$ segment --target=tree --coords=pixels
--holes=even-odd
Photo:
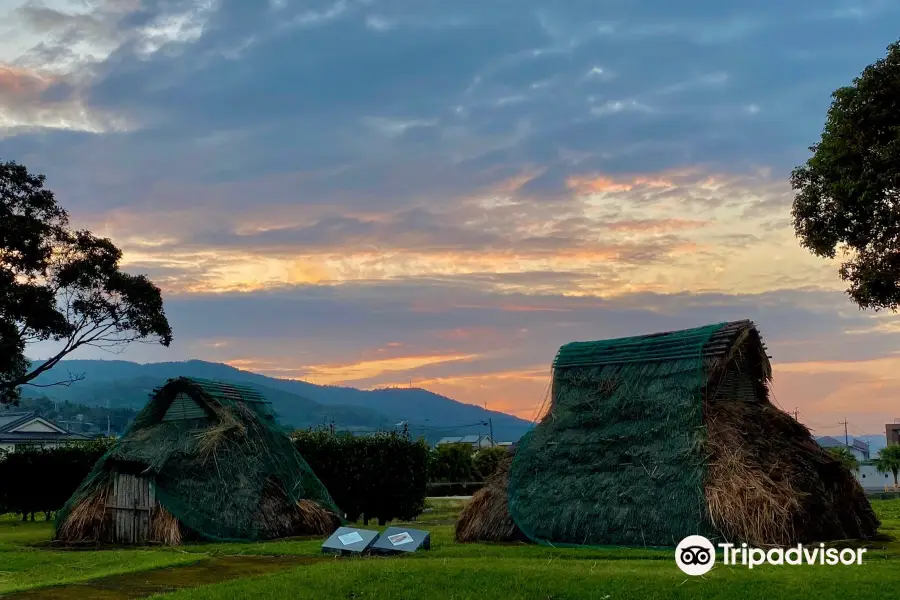
[[[834,447],[828,448],[828,451],[851,471],[855,472],[859,470],[860,465],[858,459],[847,447],[841,446],[839,447]]]
[[[848,293],[853,301],[862,308],[896,310],[900,304],[900,42],[889,45],[886,57],[867,67],[850,85],[835,90],[820,141],[809,148],[814,154],[806,163],[792,172],[791,183],[796,193],[792,211],[794,230],[803,246],[819,257],[835,258],[840,250],[844,260],[838,270],[842,280],[849,284]]]
[[[497,447],[481,448],[474,454],[473,461],[473,466],[475,473],[479,479],[484,480],[494,474],[503,458],[509,453],[505,448]]]
[[[51,384],[30,383],[79,347],[90,346],[111,349],[135,341],[157,341],[166,347],[172,342],[172,332],[164,312],[161,291],[146,276],[124,273],[119,267],[123,253],[108,239],[95,237],[88,231],[70,229],[67,211],[57,204],[53,192],[44,188],[45,176],[30,174],[24,165],[0,162],[0,404],[18,401],[21,385],[67,385],[80,378],[77,374]],[[47,360],[34,364],[25,357],[27,343],[47,340],[62,343],[62,348]]]
[[[894,480],[894,484],[898,485],[898,473],[900,473],[900,445],[894,444],[886,447],[879,451],[878,455],[874,460],[876,468],[881,472],[885,473],[889,472],[893,474]]]
[[[445,444],[437,446],[431,455],[429,479],[433,481],[454,482],[463,482],[472,480],[473,470],[473,446],[466,444],[455,443],[457,444]]]

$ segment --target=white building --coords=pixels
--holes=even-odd
[[[880,472],[874,465],[861,465],[855,475],[858,481],[865,491],[883,491],[886,485],[893,488],[894,482],[893,474]]]
[[[450,437],[445,437],[438,441],[436,446],[455,444],[463,444],[470,445],[475,449],[495,447],[495,444],[489,435],[469,435],[468,436]]]
[[[846,448],[861,462],[870,459],[870,453],[869,444],[861,440],[853,439],[849,439],[849,445],[842,440],[829,436],[816,437],[816,442],[821,446],[827,449],[839,447]]]
[[[39,416],[38,411],[24,412],[18,412],[0,411],[0,452],[13,452],[17,449],[30,448],[51,448],[63,445],[70,441],[91,439],[86,436],[65,431],[54,423]]]

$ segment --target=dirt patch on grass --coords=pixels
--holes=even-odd
[[[127,600],[147,597],[152,595],[274,572],[305,564],[312,564],[323,559],[291,556],[248,556],[230,556],[205,559],[193,564],[108,576],[84,582],[22,591],[0,596],[4,600],[68,600],[89,598],[93,600]]]

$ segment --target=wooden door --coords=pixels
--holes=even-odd
[[[144,543],[149,540],[150,520],[151,509],[154,504],[154,486],[149,478],[126,474],[117,474],[114,481],[112,494],[108,502],[108,507],[112,513],[112,536],[114,542],[129,544]]]

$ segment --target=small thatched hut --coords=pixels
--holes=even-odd
[[[529,541],[515,523],[509,513],[507,498],[510,466],[515,455],[515,447],[511,447],[499,464],[495,472],[486,480],[485,485],[472,496],[457,521],[455,534],[458,542],[490,541]]]
[[[463,514],[456,528],[459,541],[515,539],[523,535],[535,542],[578,545],[673,546],[690,534],[760,545],[786,545],[840,539],[866,539],[874,535],[879,524],[863,492],[850,472],[814,441],[808,429],[769,402],[771,366],[759,332],[751,321],[737,321],[681,331],[596,342],[575,342],[562,347],[555,360],[550,404],[546,415],[520,443],[506,473],[500,473]]]
[[[154,390],[148,403],[125,435],[101,458],[58,516],[56,538],[64,543],[99,542],[130,543],[159,542],[176,545],[184,539],[245,540],[330,533],[341,524],[340,513],[322,484],[278,425],[264,398],[252,388],[199,379],[177,378]]]

